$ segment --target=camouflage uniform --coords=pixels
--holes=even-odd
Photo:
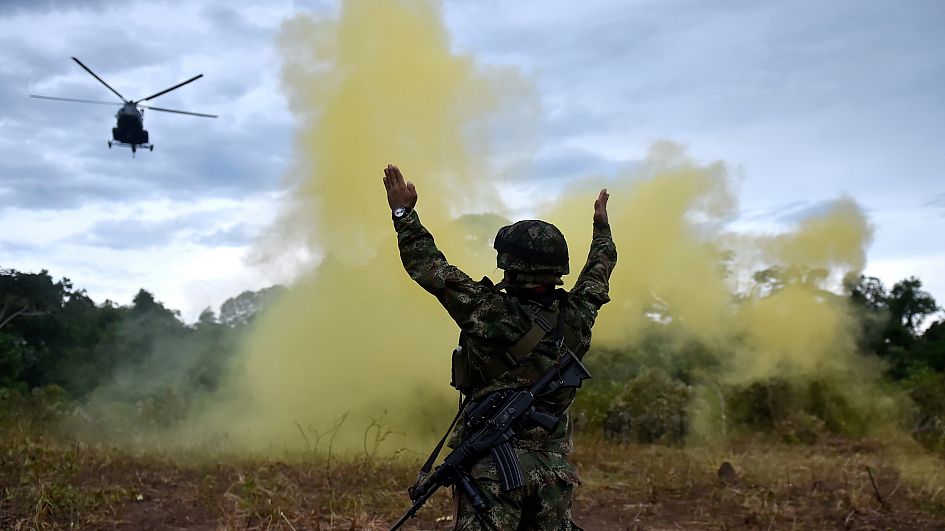
[[[526,388],[550,368],[563,352],[562,344],[550,335],[544,337],[521,365],[498,374],[489,373],[490,359],[502,355],[531,329],[535,318],[533,311],[536,304],[561,312],[573,350],[581,357],[590,346],[591,330],[601,306],[608,301],[609,278],[618,257],[608,224],[595,224],[593,238],[587,262],[570,292],[556,290],[542,301],[524,300],[498,289],[486,278],[477,282],[448,262],[435,245],[433,237],[422,225],[416,211],[411,211],[394,222],[403,265],[412,279],[437,298],[460,328],[463,351],[453,359],[454,381],[458,369],[464,370],[466,380],[474,383],[461,390],[473,401],[495,390]],[[574,396],[574,390],[566,390],[542,402],[538,407],[563,418],[557,429],[550,434],[537,427],[524,432],[514,443],[527,487],[507,492],[501,492],[497,471],[488,456],[473,467],[472,473],[489,507],[482,515],[478,514],[463,496],[457,496],[456,530],[498,529],[503,530],[571,530],[570,511],[573,487],[580,481],[565,457],[572,450],[571,425],[567,410]],[[452,448],[466,436],[460,422],[449,440]],[[544,239],[552,236],[533,229],[529,233],[540,248]],[[500,252],[499,267],[508,266]]]

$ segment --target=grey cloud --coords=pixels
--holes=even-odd
[[[204,140],[192,141],[180,140],[158,128],[150,128],[156,151],[139,153],[133,160],[129,150],[117,147],[109,150],[104,141],[111,136],[108,125],[64,137],[50,133],[49,144],[33,141],[26,147],[14,144],[0,150],[0,209],[11,206],[42,209],[75,207],[85,201],[119,201],[136,198],[170,197],[186,200],[199,196],[224,197],[242,197],[272,190],[278,187],[284,160],[288,156],[289,132],[273,127],[268,142],[246,140],[241,133],[206,134]],[[83,161],[73,170],[67,170],[61,165],[50,162],[47,157],[55,159],[58,152],[68,152],[71,159]]]
[[[208,20],[211,25],[221,32],[231,34],[238,34],[244,39],[248,41],[257,41],[265,39],[269,34],[269,30],[258,25],[245,17],[238,11],[230,7],[215,4],[204,7],[201,14]]]
[[[789,201],[789,202],[778,204],[772,207],[743,213],[740,217],[741,221],[753,222],[777,221],[781,222],[785,220],[785,215],[789,218],[797,213],[805,210],[811,205],[811,201]]]
[[[0,82],[0,103],[12,113],[0,120],[0,132],[6,141],[0,143],[0,209],[13,205],[25,208],[67,208],[88,200],[120,201],[124,199],[159,196],[190,198],[197,194],[225,197],[239,197],[277,188],[291,145],[291,129],[276,124],[260,122],[246,126],[251,130],[215,126],[211,120],[184,116],[146,114],[145,124],[156,147],[154,152],[140,153],[135,160],[126,148],[108,149],[106,145],[114,125],[113,108],[33,100]]]
[[[255,235],[253,227],[246,223],[225,227],[218,227],[217,212],[211,209],[192,212],[171,218],[155,220],[151,219],[123,218],[105,220],[97,222],[78,238],[79,243],[122,250],[160,247],[181,239],[209,246],[241,246],[250,243]]]
[[[105,198],[116,200],[143,193],[141,188],[132,184],[109,181],[88,182],[78,176],[76,172],[69,171],[59,165],[50,164],[31,154],[17,156],[15,147],[7,152],[13,156],[0,155],[0,210],[8,208],[35,209],[61,209],[74,207],[86,201]]]
[[[37,250],[38,246],[26,243],[20,242],[0,241],[0,253],[5,257],[9,257],[9,255],[25,253]],[[3,263],[0,261],[0,268],[4,267]]]
[[[751,222],[772,222],[784,225],[794,225],[801,221],[829,213],[838,204],[835,199],[813,201],[805,200],[782,203],[772,207],[749,213],[740,216],[740,221]],[[867,208],[860,206],[868,212]]]
[[[25,12],[44,11],[85,10],[96,10],[108,4],[118,4],[118,0],[4,0],[0,5],[0,15],[5,14],[13,14]]]
[[[945,193],[942,193],[924,202],[923,205],[924,207],[940,211],[941,214],[945,215]]]
[[[624,114],[593,109],[583,103],[571,103],[554,113],[549,113],[541,132],[549,138],[579,137],[585,134],[598,134],[626,127],[637,127],[642,118],[639,114],[631,117]]]
[[[590,151],[573,148],[562,148],[536,156],[530,170],[526,175],[530,178],[538,180],[569,180],[590,175],[603,175],[612,176],[620,170],[631,167],[637,162],[608,159]]]
[[[803,220],[823,215],[832,210],[836,204],[836,200],[825,200],[813,202],[799,202],[792,208],[787,208],[782,210],[774,216],[774,220],[781,223],[791,225]]]
[[[238,224],[232,227],[218,230],[197,239],[197,242],[212,247],[237,247],[249,245],[254,239],[257,233],[251,227],[246,224]]]
[[[787,113],[816,112],[830,105],[849,105],[913,86],[929,87],[942,86],[944,58],[939,54],[932,68],[927,68],[928,52],[945,44],[939,30],[945,20],[945,10],[932,0],[905,7],[898,3],[881,2],[866,9],[858,2],[768,4],[745,2],[653,2],[630,5],[619,1],[588,7],[579,25],[566,16],[548,19],[538,12],[539,24],[526,17],[506,16],[517,8],[492,4],[478,9],[494,11],[489,25],[457,26],[462,40],[499,58],[529,57],[546,93],[557,94],[560,101],[607,108],[612,114],[638,113],[655,127],[670,121],[697,124],[702,129],[783,116]],[[924,68],[915,67],[920,56]],[[659,108],[663,115],[652,115]]]
[[[80,239],[80,243],[93,246],[100,246],[119,250],[152,248],[162,246],[172,241],[177,233],[186,227],[182,226],[180,220],[144,221],[129,219],[101,221],[92,226]]]

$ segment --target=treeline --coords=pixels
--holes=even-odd
[[[719,377],[726,354],[685,338],[673,328],[673,319],[655,319],[646,334],[634,345],[618,351],[593,350],[584,358],[595,377],[579,394],[574,410],[578,426],[620,441],[675,443],[709,432],[726,437],[742,431],[760,432],[794,442],[811,442],[826,434],[857,436],[867,434],[891,399],[897,400],[896,423],[930,448],[945,450],[945,324],[938,305],[916,277],[905,279],[888,288],[877,278],[862,276],[845,281],[843,293],[822,292],[844,303],[855,315],[858,359],[875,382],[849,382],[832,376],[796,378],[786,375],[736,386]],[[117,417],[99,425],[114,428],[129,418],[135,422],[117,430],[128,435],[147,425],[160,430],[183,418],[192,403],[217,389],[255,316],[281,292],[281,287],[245,292],[224,302],[217,312],[207,308],[191,325],[145,290],[139,291],[130,305],[93,302],[84,290],[74,288],[69,279],[54,280],[47,271],[28,273],[0,269],[0,417],[17,411],[34,411],[37,418],[49,413],[48,404],[84,404],[83,415]],[[773,268],[755,273],[751,291],[766,297],[792,284],[823,285],[825,272]],[[95,403],[108,405],[95,410]]]
[[[261,309],[281,288],[275,287],[256,292],[246,292],[225,302],[217,313],[208,308],[194,324],[183,323],[177,311],[167,308],[148,291],[140,290],[128,307],[109,301],[97,305],[82,289],[76,289],[68,279],[55,280],[45,271],[30,273],[0,269],[0,388],[23,395],[50,386],[61,388],[69,398],[82,400],[98,389],[116,382],[116,376],[123,373],[136,376],[128,379],[128,392],[141,395],[162,386],[199,392],[213,390],[218,384],[228,359],[233,356],[245,327]]]
[[[575,408],[579,422],[613,440],[649,443],[678,443],[694,437],[728,437],[742,433],[764,433],[789,442],[809,443],[830,435],[857,437],[876,432],[877,425],[907,433],[931,449],[945,452],[945,319],[941,319],[940,307],[915,276],[903,280],[888,288],[876,277],[860,276],[846,279],[843,294],[822,291],[822,297],[838,299],[853,313],[857,343],[853,371],[802,375],[789,373],[736,385],[722,367],[728,358],[725,353],[684,337],[671,324],[653,323],[640,342],[627,350],[591,352],[585,359],[596,379],[579,395]],[[767,297],[792,284],[821,285],[826,272],[773,268],[754,274],[752,291]]]

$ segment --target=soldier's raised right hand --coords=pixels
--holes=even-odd
[[[384,175],[383,182],[386,189],[389,205],[392,211],[400,207],[410,209],[414,208],[418,199],[418,195],[412,182],[405,182],[404,178],[397,166],[389,164],[384,170]]]

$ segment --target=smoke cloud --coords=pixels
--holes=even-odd
[[[449,360],[458,330],[434,299],[412,283],[402,269],[380,179],[386,163],[397,163],[420,192],[419,213],[449,259],[473,276],[497,273],[489,239],[506,220],[497,187],[503,170],[488,165],[496,151],[512,152],[496,133],[503,122],[538,120],[532,89],[515,71],[487,68],[452,50],[437,2],[386,0],[374,2],[345,2],[336,18],[321,20],[302,15],[287,22],[281,35],[285,84],[299,124],[295,162],[287,177],[291,201],[259,249],[262,265],[275,267],[286,262],[314,263],[259,320],[222,392],[190,422],[191,437],[224,430],[249,448],[260,450],[307,449],[334,435],[335,447],[356,451],[387,432],[386,448],[424,448],[449,418],[455,397],[449,386]],[[595,332],[595,346],[617,350],[638,343],[647,328],[657,322],[720,353],[717,382],[750,382],[774,376],[857,375],[852,318],[836,291],[839,277],[862,270],[872,230],[858,205],[842,197],[782,234],[751,235],[730,233],[725,227],[739,213],[732,181],[725,163],[699,164],[672,142],[658,142],[638,168],[610,178],[585,178],[537,214],[562,228],[569,239],[573,271],[579,271],[589,243],[593,200],[599,187],[611,188],[610,218],[621,259],[612,280],[612,303],[602,310]],[[768,268],[769,282],[750,277],[753,272]]]
[[[450,354],[459,333],[435,299],[416,287],[403,270],[381,180],[384,165],[395,162],[415,182],[421,198],[417,209],[449,258],[475,275],[495,271],[494,255],[484,243],[505,221],[488,156],[490,134],[508,108],[534,109],[530,100],[516,101],[516,94],[525,94],[528,88],[514,72],[486,68],[453,51],[435,2],[389,0],[377,2],[344,2],[337,19],[294,18],[285,24],[281,39],[290,104],[301,125],[296,140],[297,159],[288,176],[291,202],[260,248],[263,268],[287,257],[323,257],[317,267],[302,276],[259,321],[220,399],[193,423],[197,431],[225,430],[253,449],[304,449],[329,432],[336,434],[335,448],[359,449],[369,439],[389,430],[390,447],[409,446],[411,439],[425,444],[455,403],[448,384]],[[488,210],[492,215],[467,215],[454,219],[460,214]]]

